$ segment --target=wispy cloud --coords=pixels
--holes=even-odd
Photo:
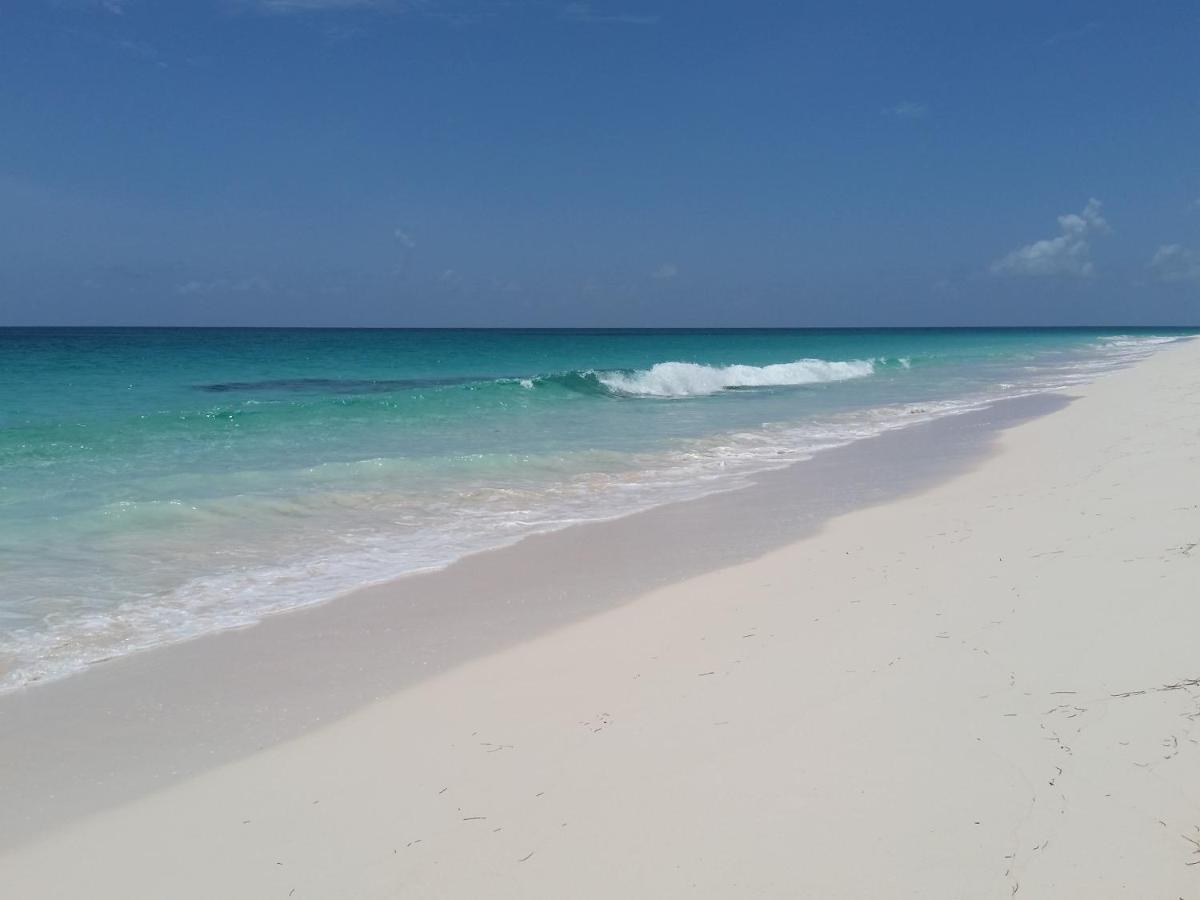
[[[446,268],[440,274],[437,279],[438,286],[450,290],[458,290],[464,287],[464,277],[456,270],[452,268]]]
[[[114,36],[105,29],[79,28],[65,28],[63,34],[70,39],[94,47],[98,47],[125,55],[127,57],[162,68],[168,67],[165,55],[155,44],[127,36]]]
[[[1097,32],[1100,28],[1100,23],[1096,21],[1089,21],[1080,26],[1055,33],[1043,41],[1043,46],[1054,46],[1059,44],[1078,40]]]
[[[924,103],[909,100],[905,100],[885,108],[881,111],[884,116],[895,119],[912,120],[926,118],[930,112],[928,105]]]
[[[1101,202],[1092,197],[1081,212],[1065,214],[1057,217],[1061,233],[1056,237],[1040,240],[1021,247],[992,263],[989,270],[995,275],[1088,277],[1094,274],[1094,266],[1090,257],[1090,235],[1108,231],[1108,224],[1101,214]]]
[[[410,232],[401,227],[395,227],[392,233],[398,247],[398,252],[391,273],[396,276],[403,275],[407,268],[412,252],[417,247],[417,242]]]
[[[560,14],[561,18],[569,21],[586,24],[612,24],[649,26],[656,25],[661,19],[661,15],[626,12],[601,12],[594,10],[592,4],[588,2],[570,2],[565,5]]]
[[[322,32],[326,40],[331,43],[342,43],[350,41],[364,34],[365,30],[361,25],[340,23],[338,24],[330,24],[323,28]]]
[[[274,284],[269,280],[261,276],[253,276],[239,279],[221,278],[206,281],[196,280],[191,280],[176,286],[176,293],[183,295],[203,295],[229,293],[271,293],[274,289]]]
[[[658,280],[667,280],[675,278],[679,273],[679,269],[674,263],[664,262],[655,269],[651,274],[651,278]]]
[[[263,12],[280,14],[350,10],[355,9],[380,9],[396,5],[383,0],[250,0],[249,5]]]
[[[1162,245],[1154,254],[1149,264],[1149,268],[1159,280],[1166,282],[1188,282],[1200,284],[1200,253],[1177,244]]]
[[[490,286],[493,291],[506,294],[516,294],[521,293],[524,289],[522,284],[516,280],[493,277],[490,281]]]
[[[367,32],[364,22],[366,16],[409,15],[457,27],[477,25],[494,18],[504,11],[517,8],[518,4],[507,0],[407,0],[224,0],[242,11],[281,18],[307,18],[333,23],[321,29],[327,40],[334,42],[347,41],[361,36]],[[342,24],[337,13],[357,18],[353,24]]]
[[[148,42],[128,39],[124,39],[113,42],[113,46],[120,51],[136,58],[166,69],[168,66],[157,47]]]
[[[125,15],[131,4],[130,0],[53,0],[53,5],[70,9],[98,11],[118,16]]]

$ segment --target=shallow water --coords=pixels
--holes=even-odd
[[[500,331],[67,329],[7,329],[0,339],[0,689],[67,674],[95,660],[256,620],[267,613],[319,602],[358,585],[447,564],[466,553],[510,543],[524,535],[737,486],[747,475],[885,430],[1086,379],[1142,356],[1177,333],[1084,330]]]

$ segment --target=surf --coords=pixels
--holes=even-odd
[[[674,361],[658,363],[645,370],[597,373],[596,379],[614,393],[632,396],[663,398],[705,396],[736,389],[793,386],[837,382],[867,377],[875,373],[874,360],[829,361],[818,359],[801,359],[793,362],[761,366],[741,365],[716,366]]]

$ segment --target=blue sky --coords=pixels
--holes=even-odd
[[[0,9],[0,324],[494,325],[603,326],[1197,323],[1200,312],[1200,8],[1193,3],[843,3],[614,0],[7,0]]]

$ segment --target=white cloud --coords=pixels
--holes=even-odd
[[[678,268],[674,263],[664,262],[657,267],[651,274],[652,278],[658,280],[667,280],[675,278],[679,272]]]
[[[573,22],[591,24],[617,24],[650,26],[657,24],[662,16],[655,14],[638,14],[625,12],[619,13],[599,13],[594,11],[591,4],[587,2],[569,2],[563,8],[559,17]]]
[[[914,101],[906,100],[897,103],[882,110],[882,114],[891,118],[912,120],[928,117],[929,109],[926,104]]]
[[[1167,282],[1192,282],[1200,284],[1200,252],[1182,247],[1179,243],[1160,246],[1149,263],[1149,267],[1158,279]]]
[[[1090,234],[1108,231],[1108,224],[1101,214],[1101,202],[1092,197],[1081,212],[1065,214],[1057,217],[1061,233],[1057,237],[1040,240],[1017,249],[991,264],[990,271],[997,275],[1089,277],[1094,274],[1094,267],[1090,257]]]
[[[401,246],[407,249],[415,249],[416,243],[410,234],[397,226],[394,230],[394,236]]]

